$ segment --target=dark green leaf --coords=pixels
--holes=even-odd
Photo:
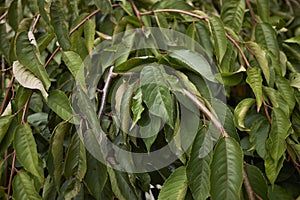
[[[262,90],[262,81],[261,70],[258,68],[253,68],[255,67],[247,69],[247,76],[246,81],[250,86],[254,94],[255,94],[257,107],[257,111],[259,111],[262,104],[262,97],[263,99]]]
[[[1,143],[3,139],[6,134],[9,127],[14,117],[13,115],[8,115],[6,116],[0,116],[0,143]]]
[[[255,193],[256,194],[261,198],[264,199],[268,199],[267,194],[268,196],[268,188],[266,180],[263,174],[258,168],[253,165],[246,164],[245,166],[245,170],[250,183],[251,187]]]
[[[105,14],[109,13],[110,12],[112,8],[110,0],[95,0],[95,3],[98,8],[99,9]]]

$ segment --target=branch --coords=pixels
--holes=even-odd
[[[170,12],[183,14],[188,15],[195,18],[206,21],[208,22],[208,18],[204,17],[205,16],[200,16],[191,12],[186,11],[182,10],[174,9],[160,9],[156,10],[150,11],[140,13],[141,17],[143,15],[149,15],[157,13],[166,12]]]
[[[244,167],[242,171],[243,175],[243,179],[245,188],[248,195],[249,200],[255,200],[254,192],[253,191],[247,175],[247,172],[246,174]]]
[[[0,116],[1,116],[5,109],[6,103],[8,99],[10,89],[12,88],[14,80],[14,76],[12,75],[10,82],[7,88],[6,89],[5,96],[1,106],[0,112]]]
[[[32,90],[23,108],[23,111],[21,120],[21,124],[24,124],[25,122],[25,117],[26,113],[30,100],[33,93]]]
[[[7,200],[11,199],[10,198],[10,194],[11,190],[12,180],[15,169],[15,164],[16,154],[16,150],[14,150],[13,155],[12,164],[10,176],[9,180],[8,189],[7,196]]]
[[[37,25],[41,17],[41,16],[42,15],[38,14],[36,19],[32,27],[32,34],[36,28]]]
[[[8,13],[8,9],[1,15],[0,20],[1,21],[6,18],[6,17]]]
[[[216,117],[199,101],[193,94],[188,91],[184,89],[183,93],[201,110],[213,123],[216,127],[221,133],[223,137],[229,137],[228,133],[226,131],[222,125]]]
[[[103,92],[102,95],[101,103],[100,108],[98,114],[98,115],[99,120],[101,116],[103,111],[106,99],[106,98],[108,91],[109,86],[112,78],[113,76],[113,72],[114,66],[111,66],[109,70],[109,71],[108,75],[107,80],[102,91]]]
[[[141,18],[141,14],[139,10],[138,10],[136,6],[132,0],[129,0],[130,3],[139,21],[139,22],[143,28],[144,26],[144,24]]]
[[[253,10],[251,5],[249,1],[250,0],[245,0],[247,6],[250,12],[251,17],[254,22],[257,23],[258,23],[258,21]]]

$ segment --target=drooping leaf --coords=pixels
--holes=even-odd
[[[188,183],[190,189],[193,196],[195,200],[200,200],[209,198],[210,192],[210,163],[212,159],[212,143],[207,142],[206,138],[210,136],[208,131],[206,127],[203,127],[199,132],[196,137],[193,144],[189,161],[187,167],[186,171]]]
[[[84,177],[84,182],[88,189],[91,193],[96,199],[101,199],[101,195],[108,177],[106,166],[94,158],[91,154],[87,153],[87,172],[85,178]]]
[[[262,172],[256,166],[247,164],[245,166],[245,171],[249,180],[251,187],[255,193],[256,194],[261,198],[264,199],[268,199],[268,188],[266,180]]]
[[[47,101],[47,105],[60,117],[64,120],[69,120],[73,123],[77,123],[78,122],[74,119],[70,120],[71,118],[74,114],[74,113],[70,104],[70,101],[64,92],[60,90],[53,90],[51,91],[50,92]]]
[[[218,61],[220,64],[226,52],[227,46],[227,40],[224,28],[224,26],[220,18],[213,16],[209,20],[212,31],[212,33],[214,40],[215,44],[215,48],[214,50]]]
[[[53,179],[52,180],[50,175],[48,175],[48,177],[46,179],[44,184],[42,198],[45,199],[52,200],[56,200],[57,198],[56,190],[55,187],[55,183]]]
[[[0,143],[1,143],[8,130],[11,123],[14,117],[13,115],[9,115],[5,116],[0,116]]]
[[[266,141],[268,137],[270,128],[270,125],[268,121],[266,120],[261,120],[252,124],[251,129],[249,132],[249,140],[251,144],[253,144],[256,151],[261,158],[266,158],[267,156]]]
[[[228,137],[229,138],[221,138],[215,147],[214,152],[213,159],[211,165],[211,199],[226,199],[231,200],[236,199],[236,200],[240,199],[240,193],[242,185],[243,180],[242,176],[243,164],[243,153],[241,148],[239,144],[232,138]]]
[[[225,26],[232,27],[232,29],[239,33],[241,28],[244,17],[245,7],[245,1],[243,0],[228,0],[230,1],[223,0],[222,3],[221,18]]]
[[[20,0],[13,0],[10,5],[8,11],[8,22],[11,27],[16,31],[21,20],[23,15],[22,1]]]
[[[126,200],[128,199],[133,200],[137,200],[138,198],[136,194],[135,187],[134,189],[132,185],[130,182],[128,175],[124,173],[116,171],[111,168],[107,168],[110,180],[113,193],[115,194],[118,199],[122,200]]]
[[[53,26],[55,34],[57,38],[58,42],[62,48],[62,49],[66,51],[70,49],[71,45],[68,33],[68,31],[67,27],[65,23],[64,8],[63,4],[59,0],[55,0],[51,2],[50,11],[51,25]]]
[[[34,138],[32,134],[32,131],[29,124],[25,123],[18,126],[15,131],[14,142],[14,148],[16,151],[16,156],[19,163],[30,173],[40,178],[42,176],[39,171],[39,165],[37,149],[37,145]]]
[[[268,179],[273,186],[275,182],[281,169],[282,169],[284,160],[285,160],[284,156],[283,156],[277,161],[273,160],[270,156],[265,159],[264,160],[265,172]]]
[[[95,0],[95,4],[98,8],[99,9],[105,14],[109,13],[110,12],[112,8],[110,0]]]
[[[82,181],[86,173],[87,168],[86,157],[86,150],[82,140],[80,138],[78,134],[74,134],[71,140],[71,142],[67,151],[65,162],[64,171],[65,177],[70,178],[73,174],[80,181]]]
[[[275,58],[279,58],[279,49],[275,33],[275,31],[270,24],[262,23],[258,24],[257,25],[255,31],[255,38],[258,44],[262,45],[263,48],[268,50],[271,51]]]
[[[288,191],[282,187],[278,185],[274,185],[273,187],[269,187],[268,190],[268,198],[271,200],[275,200],[279,199],[286,200],[292,200],[294,199],[292,195],[288,193]]]
[[[268,64],[268,60],[267,60],[265,51],[260,47],[257,43],[249,41],[247,44],[248,44],[255,54],[255,56],[258,62],[266,80],[269,85],[270,83],[270,69]]]
[[[9,61],[8,58],[9,60],[9,42],[7,36],[7,32],[5,23],[1,23],[3,24],[0,24],[0,38],[1,36],[0,45],[0,50],[1,54],[5,56],[6,60]]]
[[[173,119],[172,106],[172,98],[170,94],[169,86],[165,79],[164,73],[166,73],[161,65],[156,65],[152,64],[143,68],[141,72],[140,79],[141,88],[143,97],[143,100],[147,106],[151,114],[162,118],[162,120],[172,126]]]
[[[247,69],[247,76],[246,81],[250,86],[254,94],[255,94],[257,107],[257,111],[259,111],[262,104],[262,97],[263,99],[262,90],[262,81],[261,70],[258,68],[253,68],[255,67]]]
[[[48,90],[51,84],[48,74],[43,65],[41,60],[39,51],[36,43],[32,33],[25,30],[18,33],[16,37],[16,46],[15,50],[17,58],[20,64],[22,65],[32,73],[43,82],[44,87]]]
[[[285,101],[288,103],[289,110],[291,113],[293,109],[294,109],[296,101],[295,100],[294,94],[294,90],[290,85],[289,81],[283,77],[277,76],[275,82],[278,89],[278,90]]]
[[[263,20],[262,21],[267,23],[269,22],[270,14],[270,1],[266,0],[256,0],[256,3],[259,17]]]
[[[170,57],[174,58],[179,62],[183,63],[187,68],[192,70],[198,73],[208,80],[213,82],[217,82],[216,81],[212,72],[211,67],[206,58],[202,55],[198,53],[188,50],[172,50],[169,54]]]
[[[182,167],[177,168],[168,178],[164,183],[158,197],[158,200],[163,200],[167,199],[180,200],[184,199],[185,196],[187,191],[188,186],[187,182],[186,169],[183,165]]]
[[[53,171],[54,176],[54,180],[57,188],[58,190],[60,187],[61,178],[63,173],[63,166],[64,146],[64,138],[65,134],[69,131],[70,127],[70,125],[69,124],[65,122],[60,122],[55,128],[52,134],[51,153],[52,154],[54,173]]]
[[[27,199],[34,200],[40,200],[42,199],[39,195],[35,188],[33,179],[23,170],[20,170],[14,178],[13,181],[12,185],[13,189],[13,197],[14,199],[23,200],[29,200]]]
[[[95,18],[91,18],[91,19],[86,22],[85,21],[84,28],[84,35],[86,43],[87,48],[90,54],[94,46],[95,34],[95,29],[96,25]]]
[[[22,65],[17,61],[14,61],[13,66],[13,72],[17,81],[24,87],[27,88],[32,89],[36,89],[40,90],[44,98],[47,99],[48,95],[48,94],[43,85],[42,81],[35,77],[33,73],[32,73],[28,70]]]
[[[143,103],[142,96],[142,92],[140,88],[136,91],[136,92],[134,96],[133,97],[133,101],[131,109],[133,114],[133,125],[137,123],[141,118],[141,115],[144,110],[144,106],[141,104]],[[133,127],[132,125],[131,127]]]
[[[244,99],[240,102],[239,103],[235,108],[234,113],[234,117],[235,123],[240,130],[248,130],[245,126],[245,125],[244,121],[248,111],[253,104],[255,103],[255,99],[249,98],[245,98],[247,99]]]

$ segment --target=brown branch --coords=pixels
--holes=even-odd
[[[200,16],[191,12],[186,11],[182,10],[174,9],[159,9],[157,10],[149,11],[140,13],[141,17],[143,15],[151,15],[157,13],[165,12],[178,13],[188,15],[195,18],[206,21],[208,21],[208,18],[204,17],[205,16]]]
[[[244,167],[242,171],[243,175],[243,179],[245,188],[248,195],[249,200],[255,200],[254,192],[253,191],[249,180],[246,172],[245,171]]]
[[[251,17],[254,22],[254,23],[258,23],[258,21],[253,10],[250,2],[248,1],[250,0],[245,0],[247,6],[250,12]]]
[[[272,124],[272,120],[268,112],[268,108],[269,108],[273,109],[268,105],[267,104],[264,99],[262,100],[263,104],[265,113],[270,125]]]
[[[12,180],[15,169],[15,164],[16,154],[16,150],[14,150],[13,155],[12,164],[10,176],[8,185],[7,189],[8,188],[7,196],[7,200],[11,199],[10,198],[10,195],[12,183]]]
[[[109,86],[113,75],[113,72],[114,66],[111,66],[109,70],[107,80],[102,91],[102,96],[100,108],[98,114],[98,116],[99,120],[101,116],[103,111],[106,99],[106,98],[108,91]]]
[[[227,33],[226,32],[226,37],[234,44],[241,54],[244,61],[248,68],[251,68],[251,66],[248,60],[247,59],[247,58],[244,53],[243,51],[236,41]]]
[[[10,82],[7,88],[6,89],[5,96],[1,106],[0,112],[0,116],[1,116],[5,109],[6,103],[8,99],[9,95],[9,92],[13,86],[14,78],[13,74],[10,81]]]
[[[229,137],[228,133],[226,131],[222,125],[219,121],[199,100],[191,93],[187,90],[184,89],[183,93],[199,108],[202,112],[203,113],[212,121],[215,126],[221,133],[223,137]]]
[[[129,0],[130,3],[138,19],[140,24],[141,24],[142,27],[144,27],[144,24],[141,18],[141,13],[140,12],[132,0]]]
[[[25,122],[25,117],[26,113],[30,100],[33,93],[32,90],[23,108],[23,111],[21,120],[21,124],[24,124]]]
[[[5,60],[3,54],[1,57],[1,65],[2,79],[1,88],[5,88]]]
[[[31,30],[32,30],[32,33],[34,33],[34,32],[41,17],[41,16],[39,13],[36,17],[36,18]]]
[[[0,21],[1,21],[7,17],[8,11],[7,9],[2,15],[1,14]]]

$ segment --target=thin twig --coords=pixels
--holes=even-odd
[[[248,199],[251,200],[255,200],[254,192],[253,191],[249,180],[247,174],[245,170],[245,168],[243,168],[243,176],[244,184],[246,191],[248,195]]]
[[[7,10],[1,15],[0,20],[1,22],[5,17],[6,19],[7,13],[8,15],[8,10]]]
[[[5,69],[1,70],[1,72],[5,72],[11,70],[13,68],[11,66]]]
[[[37,14],[36,18],[31,30],[32,30],[32,33],[34,33],[34,32],[41,17],[41,15],[39,14]]]
[[[1,116],[5,109],[5,106],[8,99],[9,93],[9,92],[11,89],[13,85],[14,80],[14,76],[12,75],[10,82],[7,88],[6,89],[5,96],[1,106],[0,112],[0,116]]]
[[[25,117],[26,113],[30,100],[33,93],[34,92],[31,92],[23,108],[23,111],[21,120],[21,124],[24,124],[25,122]]]
[[[254,22],[254,23],[258,23],[257,19],[253,10],[250,2],[248,1],[250,0],[247,0],[245,1],[248,8],[250,12],[251,17]]]
[[[98,114],[98,115],[99,120],[101,116],[103,111],[106,99],[106,98],[108,91],[109,86],[113,75],[113,72],[114,66],[111,66],[109,70],[109,71],[108,75],[107,80],[102,91],[103,92],[102,95],[101,103],[100,108]]]
[[[12,183],[12,180],[15,169],[15,164],[16,154],[16,150],[14,150],[13,155],[12,164],[10,176],[8,185],[7,189],[8,188],[7,196],[7,200],[11,199],[10,198],[10,195]]]
[[[141,18],[141,16],[140,12],[132,0],[129,1],[138,19],[140,24],[141,24],[142,27],[144,27],[144,24]]]
[[[268,120],[271,126],[272,122],[272,120],[268,112],[268,108],[270,108],[269,104],[268,106],[264,99],[262,100],[263,104],[265,113]]]
[[[223,137],[229,137],[228,133],[226,131],[222,125],[219,121],[204,105],[191,93],[187,90],[184,89],[183,93],[201,110],[213,123],[216,127],[221,133]]]
[[[1,57],[1,65],[2,79],[1,88],[5,88],[5,60],[3,54]]]
[[[248,68],[251,68],[251,66],[248,60],[247,59],[247,58],[244,53],[243,51],[236,41],[227,33],[226,32],[226,37],[234,44],[241,54],[243,59],[245,62]]]
[[[166,12],[180,13],[183,14],[188,15],[195,18],[206,21],[208,21],[208,18],[203,16],[200,16],[191,12],[186,11],[182,10],[174,9],[159,9],[157,10],[149,11],[145,12],[141,12],[140,14],[141,16],[144,15],[149,15],[157,13]]]

